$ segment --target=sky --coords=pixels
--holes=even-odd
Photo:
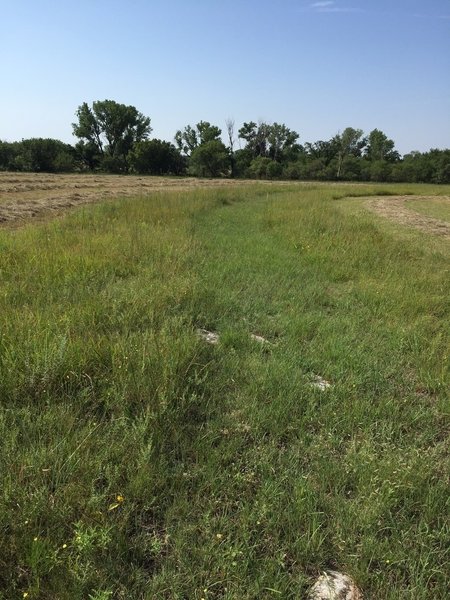
[[[350,125],[367,133],[377,127],[394,140],[400,153],[450,147],[450,0],[76,0],[0,0],[0,139],[10,141],[33,137],[53,137],[73,144],[72,127],[79,104],[107,99],[134,106],[151,119],[152,137],[172,141],[176,131],[204,119],[224,129],[226,119],[234,119],[237,131],[243,122],[262,120],[283,123],[300,134],[299,143],[327,140]]]

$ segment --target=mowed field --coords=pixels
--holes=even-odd
[[[0,172],[0,224],[16,226],[33,218],[46,218],[77,206],[104,201],[108,199],[133,197],[169,191],[183,191],[206,188],[225,188],[246,185],[274,185],[273,182],[261,180],[256,183],[250,180],[208,179],[173,177],[155,177],[94,174],[76,174],[14,173]],[[371,196],[365,204],[367,208],[394,221],[450,238],[450,197],[448,193],[449,186],[411,185],[391,185],[388,191],[383,183],[370,187]],[[296,184],[302,189],[340,187],[348,191],[349,196],[362,196],[366,188],[364,184],[341,183],[302,183]],[[286,182],[276,182],[277,186],[290,185]],[[401,190],[409,190],[393,198]],[[431,191],[432,195],[425,195]],[[386,195],[391,197],[386,200]]]
[[[48,216],[50,212],[59,212],[79,205],[103,201],[110,198],[127,197],[152,193],[208,187],[225,187],[236,184],[234,180],[212,179],[182,178],[108,175],[100,174],[69,174],[65,175],[53,174],[0,172],[0,223],[8,223],[21,221],[34,217]]]
[[[0,229],[0,539],[0,598],[74,600],[227,599],[303,599],[320,572],[331,568],[351,575],[367,600],[447,599],[449,586],[449,454],[448,450],[450,293],[448,219],[449,186],[249,183],[130,177],[16,175],[0,175],[0,210],[5,224]]]

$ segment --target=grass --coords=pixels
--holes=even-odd
[[[448,591],[448,449],[446,440],[448,408],[448,245],[419,233],[406,239],[367,212],[350,210],[344,198],[352,188],[319,185],[259,186],[150,196],[86,207],[58,220],[0,233],[0,372],[1,506],[0,598],[59,599],[237,599],[302,598],[321,569],[332,567],[351,573],[369,599],[446,599]],[[212,347],[195,335],[198,327],[220,332],[220,344]],[[314,374],[333,383],[324,393],[310,386]],[[360,196],[378,192],[379,186],[354,186]],[[401,186],[382,186],[387,193],[406,193]],[[260,345],[250,334],[263,335],[271,344]]]
[[[450,222],[450,203],[448,199],[438,198],[432,198],[434,199],[418,200],[411,200],[406,202],[407,207],[427,216]]]

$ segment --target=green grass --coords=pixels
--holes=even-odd
[[[448,199],[436,198],[431,199],[421,200],[411,200],[406,202],[407,207],[427,216],[450,222],[450,202]]]
[[[238,599],[302,598],[320,570],[331,566],[353,575],[367,598],[424,600],[448,598],[448,411],[449,251],[445,241],[418,234],[406,239],[365,210],[352,211],[344,198],[353,188],[320,185],[244,186],[235,189],[158,195],[86,207],[59,220],[0,233],[0,433],[1,509],[0,598],[46,599]],[[216,331],[222,336],[217,346],[206,345],[195,333],[198,326]],[[310,387],[315,373],[334,384],[326,393]],[[359,195],[379,193],[379,186],[354,186]],[[264,335],[272,344],[260,345],[249,334]],[[404,193],[404,186],[385,186],[385,193]]]

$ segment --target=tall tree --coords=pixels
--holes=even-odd
[[[267,126],[267,137],[269,148],[269,155],[273,160],[282,161],[286,154],[296,146],[296,142],[299,136],[297,132],[291,130],[284,124],[279,124],[275,122],[271,125]]]
[[[393,140],[389,139],[381,130],[375,129],[369,133],[367,146],[365,152],[365,156],[372,161],[383,161],[394,162],[399,159],[399,154],[394,148],[395,145]]]
[[[94,101],[91,109],[86,102],[79,106],[76,113],[78,121],[72,124],[74,135],[89,144],[94,145],[100,156],[120,160],[123,169],[127,170],[127,156],[135,143],[147,139],[151,133],[150,118],[146,117],[133,106],[118,103],[112,100]]]
[[[335,137],[327,141],[319,140],[313,143],[305,142],[305,148],[308,158],[312,160],[323,160],[325,165],[327,165],[337,156],[339,144]]]
[[[235,135],[235,123],[234,119],[228,118],[226,122],[227,133],[229,146],[228,147],[230,159],[231,177],[234,178],[236,171],[236,163],[234,151]]]
[[[295,131],[289,129],[286,125],[277,123],[270,124],[263,122],[257,124],[252,121],[248,122],[244,122],[243,126],[239,129],[239,138],[246,140],[246,149],[249,150],[254,158],[259,156],[271,158],[272,160],[281,161],[285,158],[286,153],[291,150],[296,146],[296,141],[299,136]]]
[[[268,127],[266,123],[262,122],[258,124],[252,121],[248,122],[244,122],[243,126],[239,129],[238,134],[239,138],[246,140],[246,149],[249,150],[254,158],[261,156],[267,156],[268,150]]]
[[[199,137],[199,145],[204,144],[208,142],[215,141],[219,141],[222,131],[218,126],[212,125],[209,122],[201,121],[196,125]]]
[[[213,141],[220,141],[220,137],[222,132],[220,128],[205,121],[201,121],[193,127],[188,125],[182,130],[177,131],[174,137],[178,149],[186,156],[190,156],[195,149],[201,145]]]
[[[92,110],[86,102],[78,107],[76,114],[78,122],[72,124],[73,132],[75,136],[86,143],[92,144],[96,148],[98,153],[103,156],[104,152],[103,146],[104,146],[103,132],[99,122],[96,117],[94,111],[97,103],[95,101]]]
[[[183,130],[178,130],[174,137],[176,144],[180,152],[186,156],[190,156],[192,152],[199,144],[198,138],[197,131],[189,125]]]
[[[362,150],[366,144],[366,138],[363,138],[363,131],[360,129],[355,129],[351,127],[347,127],[341,134],[337,134],[332,141],[335,141],[338,149],[337,156],[337,170],[336,174],[337,178],[341,177],[343,163],[346,157],[349,156],[360,157]]]

